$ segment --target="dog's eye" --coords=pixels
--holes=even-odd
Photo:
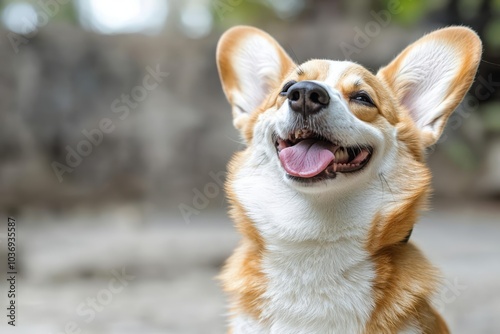
[[[295,81],[293,80],[288,82],[287,82],[283,87],[280,93],[281,96],[286,96],[290,87],[294,85],[294,84],[298,82]]]
[[[373,107],[375,107],[375,105],[373,101],[366,91],[360,91],[359,92],[355,92],[355,93],[351,95],[350,99],[355,102],[358,103],[368,106]]]

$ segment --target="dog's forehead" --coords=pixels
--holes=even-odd
[[[367,77],[372,75],[369,71],[363,67],[355,63],[348,61],[339,61],[315,59],[304,63],[299,66],[298,71],[300,80],[315,80],[324,82],[329,85],[334,86],[341,82],[345,84],[359,85],[363,83]]]

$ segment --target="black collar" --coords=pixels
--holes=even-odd
[[[408,243],[409,240],[413,231],[413,227],[408,233],[406,237],[402,240],[402,243]]]

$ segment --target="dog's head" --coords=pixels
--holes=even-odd
[[[235,27],[225,33],[219,43],[217,53],[218,67],[224,91],[232,107],[235,128],[239,129],[248,147],[246,155],[238,161],[248,174],[265,175],[270,182],[283,184],[282,188],[304,197],[327,198],[345,196],[355,189],[382,188],[391,189],[393,196],[425,198],[429,182],[429,173],[424,163],[425,149],[438,141],[448,118],[464,97],[474,78],[481,55],[481,43],[475,32],[463,27],[454,27],[438,30],[425,36],[408,47],[389,64],[374,74],[358,64],[347,61],[311,60],[299,65],[295,64],[279,44],[266,33],[252,27]]]

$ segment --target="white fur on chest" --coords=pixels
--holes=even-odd
[[[264,259],[264,270],[268,279],[268,288],[264,296],[268,302],[264,308],[263,315],[273,320],[269,333],[361,333],[369,317],[373,307],[371,283],[374,273],[372,264],[367,260],[366,254],[360,250],[360,245],[353,241],[340,240],[335,242],[320,244],[289,245],[280,247],[266,255]]]
[[[335,194],[323,201],[319,196],[317,202],[311,194],[301,194],[282,182],[277,182],[271,169],[261,165],[258,171],[250,167],[241,170],[233,185],[238,199],[256,226],[265,241],[266,250],[263,260],[263,269],[267,279],[267,287],[261,312],[265,322],[260,323],[244,316],[235,318],[233,325],[236,333],[291,333],[362,333],[374,307],[372,284],[375,274],[374,267],[364,246],[370,222],[383,196],[378,196],[365,189],[357,194],[354,190],[350,195],[335,199]],[[251,328],[248,332],[237,328]]]

